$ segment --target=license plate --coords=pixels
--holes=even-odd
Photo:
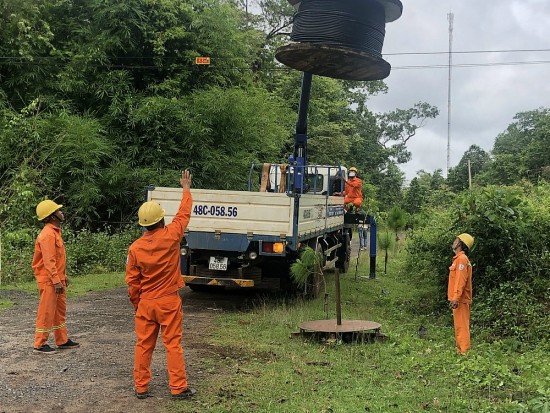
[[[209,264],[209,269],[214,270],[218,270],[223,271],[227,270],[228,261],[228,257],[210,257]]]

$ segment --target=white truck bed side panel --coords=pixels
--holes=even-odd
[[[285,194],[258,192],[192,189],[193,204],[191,220],[188,226],[189,231],[212,232],[219,231],[223,233],[244,234],[249,233],[278,236],[284,234],[289,237],[292,233],[292,208],[294,200]],[[156,201],[166,210],[165,221],[169,223],[178,210],[183,189],[173,188],[157,187],[149,192],[148,199]]]
[[[342,226],[344,221],[344,206],[342,197],[332,196],[327,198],[323,196],[303,194],[300,199],[300,203],[298,232],[299,236],[315,233],[323,230]]]

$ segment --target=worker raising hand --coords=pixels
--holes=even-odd
[[[187,170],[182,171],[181,174],[180,182],[181,186],[184,190],[185,191],[190,189],[192,181],[192,176],[189,170],[185,169]]]

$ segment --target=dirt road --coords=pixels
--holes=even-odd
[[[68,300],[67,320],[70,337],[81,343],[80,349],[60,351],[53,355],[37,355],[32,352],[32,346],[37,303],[37,298],[16,292],[0,291],[1,296],[14,300],[17,304],[12,308],[0,313],[0,413],[85,412],[163,412],[170,401],[164,346],[159,338],[153,360],[153,377],[149,391],[156,397],[140,400],[134,397],[132,377],[134,336],[133,323],[133,312],[128,300],[125,288],[99,292]],[[221,311],[238,311],[246,306],[247,298],[243,296],[199,294],[185,288],[184,305],[184,336],[183,341],[189,382],[200,390],[202,379],[206,373],[201,370],[201,358],[216,351],[206,343],[213,317]]]

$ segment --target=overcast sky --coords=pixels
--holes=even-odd
[[[448,68],[398,69],[405,66],[447,65],[449,44],[447,15],[451,10],[454,15],[453,52],[506,50],[549,49],[545,51],[504,53],[453,54],[453,65],[545,61],[549,63],[534,64],[458,67],[452,68],[450,166],[454,167],[471,144],[476,144],[490,152],[497,135],[505,130],[517,113],[550,106],[550,0],[402,0],[404,8],[401,18],[386,25],[386,36],[383,50],[384,58],[394,67],[386,81],[389,93],[370,99],[369,110],[376,112],[384,112],[399,108],[408,108],[422,100],[440,108],[440,115],[418,131],[409,144],[413,159],[401,167],[409,182],[421,168],[429,172],[442,168],[445,176],[447,164],[447,130]],[[393,53],[446,52],[438,55],[393,55]]]

